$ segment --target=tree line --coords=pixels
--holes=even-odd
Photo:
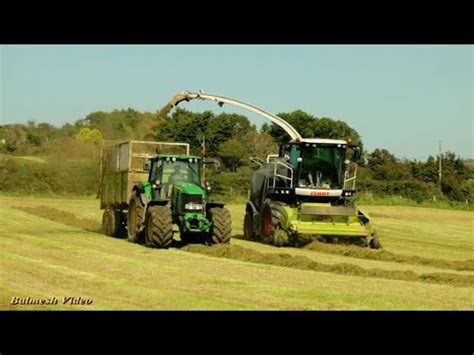
[[[38,123],[31,121],[24,124],[10,124],[0,126],[0,178],[3,183],[0,187],[0,191],[35,191],[39,193],[60,191],[66,193],[92,193],[96,189],[99,177],[98,166],[101,145],[104,140],[122,141],[131,139],[140,140],[175,141],[190,143],[192,153],[198,153],[204,141],[208,155],[219,158],[224,169],[220,175],[209,174],[209,178],[218,193],[245,196],[249,185],[252,167],[250,157],[265,159],[267,155],[278,152],[278,144],[287,142],[289,138],[280,127],[273,124],[265,124],[259,129],[244,115],[225,113],[216,114],[210,111],[196,112],[178,108],[167,116],[159,117],[156,112],[141,112],[130,108],[124,110],[102,111],[94,112],[79,120],[57,127],[48,123]],[[351,139],[353,143],[361,146],[363,153],[359,162],[358,190],[380,196],[398,195],[418,201],[429,199],[446,199],[456,201],[473,201],[474,194],[472,165],[467,164],[453,152],[447,152],[442,155],[443,177],[440,184],[438,177],[438,157],[430,156],[424,161],[400,159],[386,149],[376,149],[371,152],[366,152],[361,135],[345,122],[325,117],[317,117],[300,110],[277,114],[295,127],[302,136],[307,138],[318,137],[338,139]],[[44,163],[35,165],[32,160],[8,159],[9,156],[19,156],[42,157]],[[21,183],[19,173],[32,178],[27,182]],[[76,178],[80,178],[74,189],[67,186]]]

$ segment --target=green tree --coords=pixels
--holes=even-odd
[[[278,145],[269,133],[265,132],[261,133],[254,131],[249,131],[239,139],[246,149],[247,155],[253,157],[257,157],[263,160],[270,154],[278,154]]]
[[[280,113],[277,115],[292,125],[299,133],[304,138],[322,138],[351,140],[353,144],[359,145],[363,150],[363,145],[362,140],[358,132],[343,121],[331,119],[326,117],[318,118],[301,110],[297,110],[289,113]],[[274,124],[271,124],[269,132],[276,141],[280,144],[288,142],[290,138],[281,128]]]
[[[231,172],[235,172],[240,167],[246,164],[248,157],[247,152],[244,145],[239,141],[235,139],[230,139],[221,145],[218,152],[218,156],[222,162],[225,168],[229,169]]]
[[[5,130],[5,145],[8,152],[14,152],[18,153],[24,151],[27,147],[27,134],[23,128],[19,125],[13,125]]]
[[[81,128],[78,134],[75,135],[75,139],[86,143],[100,144],[102,142],[103,138],[101,133],[98,129],[94,128]]]
[[[90,148],[92,154],[92,158],[95,160],[98,155],[99,149],[100,149],[100,145],[103,141],[103,137],[101,133],[98,129],[94,128],[89,128],[81,128],[79,132],[75,136],[75,140],[79,142],[84,144]]]

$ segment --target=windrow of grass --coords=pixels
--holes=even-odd
[[[414,264],[455,270],[460,271],[474,271],[474,259],[460,260],[448,260],[422,257],[414,255],[402,255],[387,251],[382,249],[378,250],[362,248],[350,245],[342,245],[322,243],[315,240],[314,242],[307,244],[304,249],[326,253],[346,256],[364,259],[393,262]]]
[[[12,206],[12,208],[34,215],[71,226],[93,232],[101,232],[101,225],[96,221],[91,219],[81,218],[76,217],[73,213],[68,212],[51,207],[41,205],[43,206],[36,207],[16,206]]]
[[[408,281],[416,281],[436,283],[449,284],[453,286],[466,287],[474,287],[474,276],[470,275],[461,275],[446,273],[430,273],[418,274],[412,271],[372,269],[365,269],[356,265],[345,263],[331,264],[333,265],[324,264],[314,261],[304,256],[292,255],[285,253],[262,253],[255,250],[236,245],[232,245],[218,244],[211,247],[197,244],[188,244],[180,249],[190,252],[203,254],[209,256],[220,257],[237,260],[261,264],[266,264],[297,269],[314,271],[335,273],[350,276],[372,277],[376,278],[389,279]]]

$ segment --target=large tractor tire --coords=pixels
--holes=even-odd
[[[172,216],[170,208],[166,206],[152,206],[148,209],[146,227],[145,232],[146,238],[146,245],[152,247],[160,248],[164,248],[169,247],[172,242],[173,238],[173,233],[172,226],[173,228]]]
[[[124,214],[120,211],[115,211],[110,209],[106,209],[103,214],[102,223],[102,231],[105,235],[120,238],[124,237],[126,233],[124,225]]]
[[[261,238],[264,243],[271,244],[280,247],[288,244],[288,236],[281,226],[281,220],[283,213],[283,209],[284,203],[276,201],[265,201],[262,211],[261,226]]]
[[[212,220],[213,224],[210,235],[209,242],[211,244],[229,243],[231,236],[231,216],[229,211],[225,208],[218,207],[214,207],[209,209],[209,215]]]
[[[135,243],[144,243],[144,238],[143,231],[142,231],[143,216],[145,212],[145,206],[141,202],[140,198],[134,193],[129,200],[129,204],[127,218],[127,231],[128,241]]]

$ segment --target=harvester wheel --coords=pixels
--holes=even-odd
[[[369,243],[369,247],[373,249],[380,249],[382,247],[378,239],[376,238],[372,238],[374,239],[371,239]]]
[[[263,241],[276,246],[282,246],[288,244],[288,237],[285,231],[281,227],[281,220],[283,213],[283,208],[284,204],[280,202],[274,201],[266,202],[263,208],[262,219],[262,231]]]
[[[135,243],[143,243],[144,239],[143,236],[143,232],[139,232],[143,220],[143,216],[145,208],[142,204],[138,196],[134,194],[130,199],[129,204],[127,218],[127,231],[128,241]]]
[[[211,230],[209,241],[211,244],[228,243],[231,237],[231,217],[230,212],[225,208],[215,207],[209,209],[209,213],[213,223],[213,226]]]
[[[255,240],[255,236],[253,224],[253,213],[250,211],[246,211],[244,222],[243,230],[244,232],[244,239],[249,240]]]
[[[169,247],[173,239],[173,231],[172,229],[173,225],[171,211],[169,207],[165,206],[151,206],[148,210],[147,216],[146,229],[146,245],[149,246],[159,248],[164,248]]]

